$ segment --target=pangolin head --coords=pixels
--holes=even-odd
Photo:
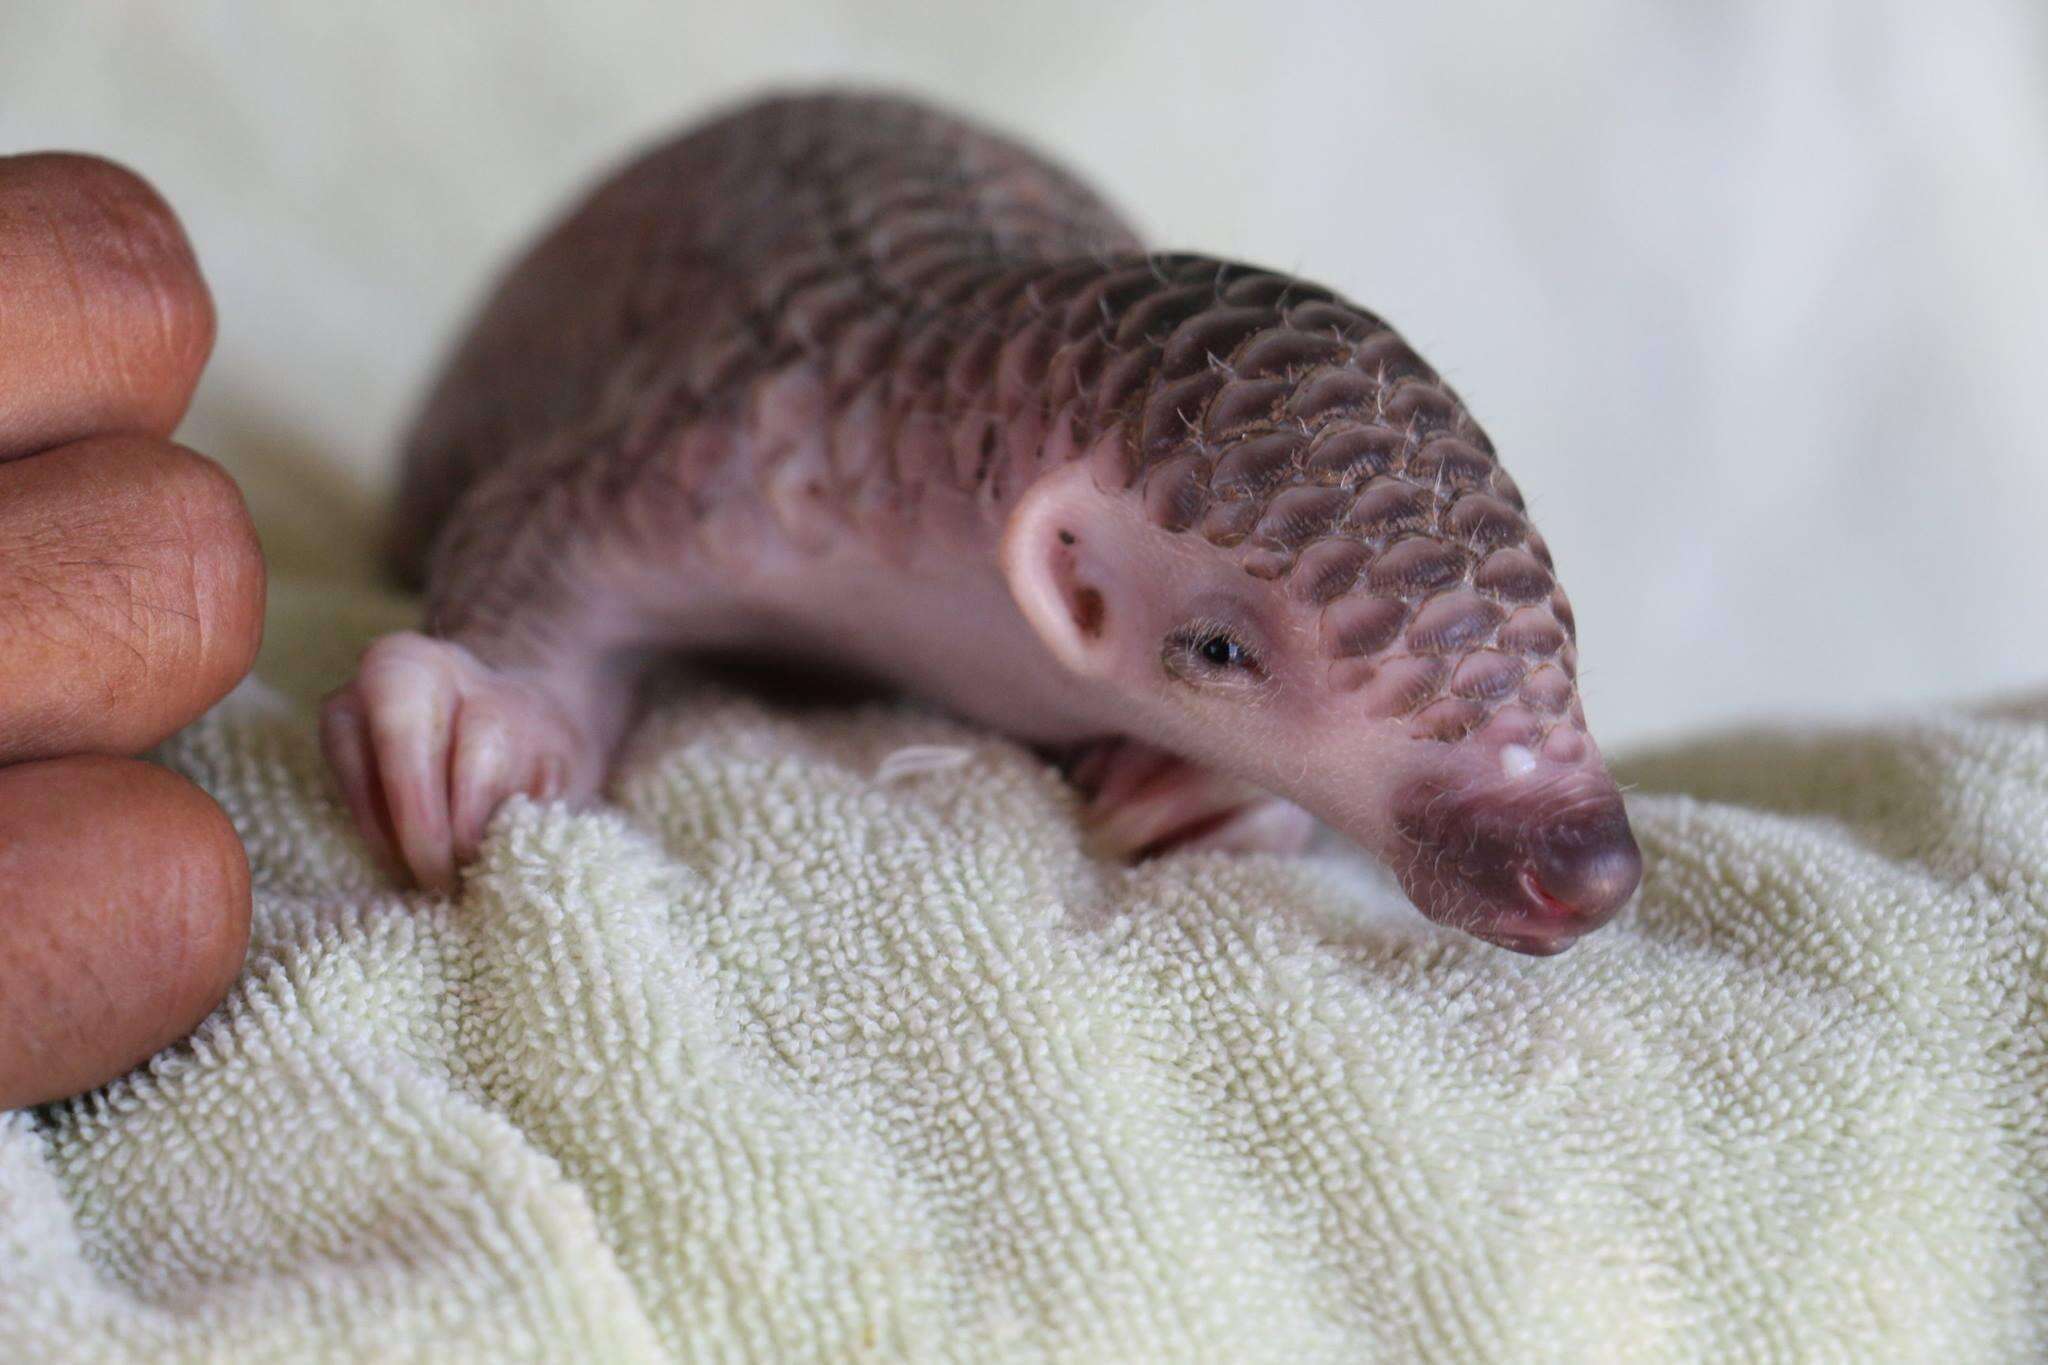
[[[1276,788],[1383,854],[1424,913],[1521,951],[1555,952],[1612,915],[1634,891],[1641,865],[1618,792],[1588,732],[1578,693],[1575,621],[1548,547],[1529,519],[1523,497],[1458,395],[1383,320],[1321,288],[1278,274],[1191,257],[1153,258],[1129,273],[1097,339],[1108,358],[1091,364],[1087,336],[1058,355],[1093,436],[1088,477],[1120,502],[1128,523],[1118,552],[1150,562],[1113,569],[1101,547],[1097,578],[1156,580],[1153,592],[1094,598],[1092,610],[1111,625],[1121,611],[1169,685],[1161,740]],[[1086,578],[1089,550],[1071,524],[1068,579]],[[1197,651],[1175,668],[1175,638]],[[1146,692],[1128,667],[1120,681]]]

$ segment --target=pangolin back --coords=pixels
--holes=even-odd
[[[1157,525],[1200,537],[1317,612],[1335,686],[1361,688],[1421,736],[1454,740],[1512,707],[1531,741],[1578,728],[1572,615],[1518,491],[1456,393],[1381,319],[1322,288],[1271,271],[1197,255],[1146,253],[1106,204],[1072,177],[1013,143],[916,104],[869,95],[778,98],[745,108],[643,156],[604,184],[512,270],[431,397],[408,447],[399,539],[402,566],[417,580],[434,548],[433,611],[458,614],[480,596],[523,593],[517,558],[485,564],[460,522],[568,502],[595,516],[647,494],[650,469],[669,497],[688,498],[710,479],[679,451],[689,430],[717,424],[740,438],[704,448],[745,461],[748,486],[791,524],[820,514],[889,538],[915,533],[920,510],[937,497],[977,502],[994,520],[1051,448],[1116,450],[1108,481],[1134,491]],[[794,373],[810,406],[798,421],[760,419]]]

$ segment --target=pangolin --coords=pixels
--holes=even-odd
[[[1619,791],[1587,729],[1576,686],[1575,620],[1522,496],[1459,397],[1384,321],[1324,287],[1229,259],[1148,250],[1093,190],[1013,141],[909,99],[834,92],[770,97],[731,111],[633,159],[572,208],[503,276],[429,395],[405,448],[395,556],[425,597],[424,628],[378,639],[322,711],[323,747],[362,831],[394,867],[428,888],[449,888],[497,806],[514,793],[580,802],[598,792],[646,671],[667,656],[753,650],[880,681],[1041,748],[1080,784],[1095,849],[1112,857],[1191,847],[1296,850],[1320,819],[1386,863],[1428,917],[1523,953],[1555,953],[1612,916],[1637,887],[1641,863]]]

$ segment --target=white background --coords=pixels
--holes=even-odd
[[[1531,499],[1579,611],[1592,719],[1608,744],[1739,714],[1847,713],[2006,689],[2048,677],[2048,438],[2048,11],[2022,2],[1649,3],[1365,4],[845,3],[296,5],[0,2],[0,151],[59,145],[111,154],[149,175],[183,212],[223,315],[219,350],[186,434],[244,473],[273,543],[309,544],[331,564],[361,564],[406,408],[489,270],[578,184],[630,146],[718,103],[775,82],[853,79],[899,86],[980,114],[1077,165],[1131,214],[1154,241],[1292,268],[1335,285],[1394,321],[1463,390]]]

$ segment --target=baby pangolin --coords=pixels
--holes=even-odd
[[[1610,917],[1635,890],[1641,865],[1619,793],[1588,733],[1577,695],[1573,616],[1518,491],[1459,398],[1383,321],[1322,287],[1232,261],[1147,251],[1094,192],[1020,146],[913,102],[824,94],[756,102],[640,156],[575,207],[504,277],[433,391],[408,445],[397,542],[401,567],[426,590],[425,630],[381,638],[323,712],[324,748],[367,838],[426,887],[447,888],[508,795],[585,800],[600,786],[646,667],[675,652],[764,651],[881,680],[1063,757],[1086,793],[1095,847],[1124,857],[1178,847],[1298,849],[1318,816],[1389,864],[1424,914],[1511,949],[1555,953]]]

